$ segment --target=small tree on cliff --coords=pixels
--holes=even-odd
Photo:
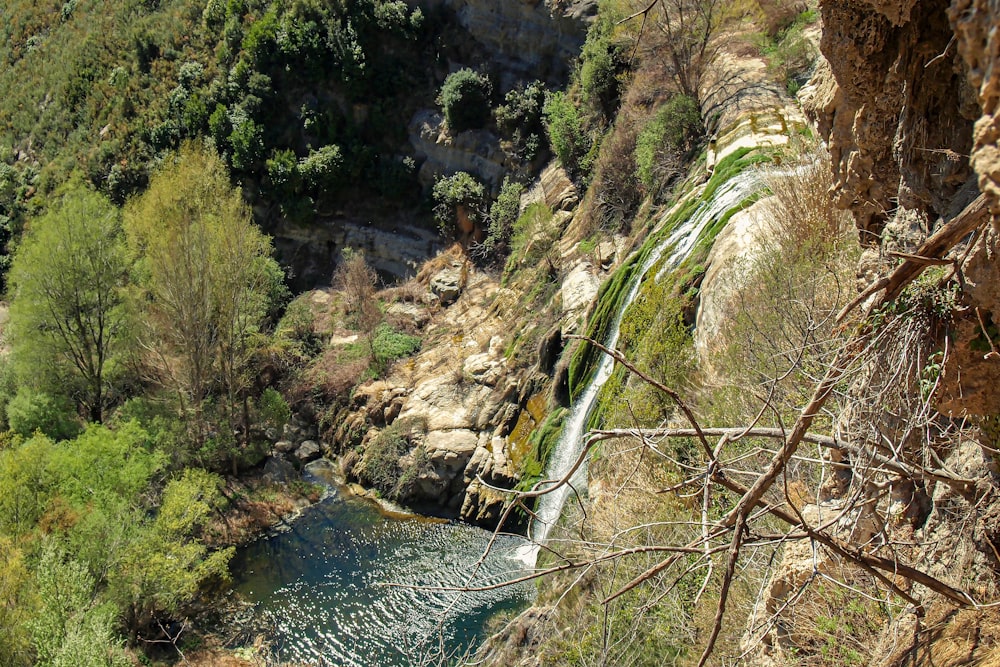
[[[102,422],[105,409],[114,397],[128,347],[128,322],[123,291],[128,279],[129,263],[121,229],[119,212],[107,199],[75,182],[45,215],[32,222],[18,249],[10,272],[11,318],[10,330],[16,367],[25,382],[43,390],[57,388],[57,393],[69,393],[84,407],[91,421]]]
[[[372,361],[376,359],[375,340],[375,332],[382,320],[382,313],[375,298],[375,290],[377,279],[375,272],[367,265],[364,253],[345,248],[343,258],[334,275],[334,285],[344,294],[347,314],[353,318],[355,323],[365,340]]]
[[[679,93],[701,102],[700,91],[701,77],[715,53],[712,42],[722,22],[724,5],[721,0],[652,0],[628,19],[642,18],[638,39],[642,40],[647,24],[652,24],[656,37],[645,44],[647,58],[666,59],[670,75]]]

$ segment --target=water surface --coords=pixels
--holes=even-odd
[[[307,664],[393,667],[415,665],[428,649],[443,646],[448,653],[460,653],[482,641],[485,621],[499,612],[520,610],[530,599],[531,589],[526,586],[509,586],[490,591],[469,593],[415,589],[407,586],[455,587],[465,585],[491,534],[470,526],[411,517],[403,518],[387,515],[371,502],[337,491],[303,513],[287,531],[253,543],[236,555],[231,565],[240,595],[253,604],[258,623],[267,629],[279,660]],[[477,586],[502,582],[521,574],[523,564],[510,556],[523,540],[516,537],[502,537],[473,583]]]

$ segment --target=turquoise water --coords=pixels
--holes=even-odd
[[[414,665],[434,649],[458,655],[483,640],[484,623],[496,613],[519,610],[530,600],[531,588],[521,585],[474,593],[422,590],[405,586],[455,587],[465,585],[491,534],[468,525],[389,516],[369,501],[334,491],[332,495],[305,511],[287,531],[250,544],[235,557],[231,565],[239,594],[254,605],[255,624],[264,628],[279,660],[302,664],[393,667]],[[472,584],[478,586],[502,582],[522,573],[523,564],[512,555],[523,539],[502,536]]]

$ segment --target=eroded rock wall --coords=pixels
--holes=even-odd
[[[830,148],[838,205],[854,212],[863,243],[875,244],[899,210],[915,211],[927,231],[949,210],[952,202],[972,173],[968,158],[972,145],[972,124],[979,116],[979,109],[968,81],[965,64],[954,46],[947,1],[941,0],[890,2],[876,0],[827,0],[821,3],[823,26],[821,49],[833,80],[809,110]]]

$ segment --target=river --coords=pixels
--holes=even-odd
[[[519,611],[530,601],[534,588],[524,585],[503,587],[490,591],[462,593],[413,587],[460,587],[465,585],[491,534],[468,525],[384,512],[374,502],[353,496],[336,486],[322,467],[310,467],[311,480],[330,483],[331,493],[290,523],[289,529],[248,545],[231,562],[238,593],[253,606],[254,626],[263,628],[277,658],[283,662],[316,665],[399,667],[418,665],[434,650],[457,656],[483,641],[485,623],[496,614]],[[522,573],[523,564],[510,556],[524,540],[506,535],[499,540],[472,585],[479,586],[506,581]]]

